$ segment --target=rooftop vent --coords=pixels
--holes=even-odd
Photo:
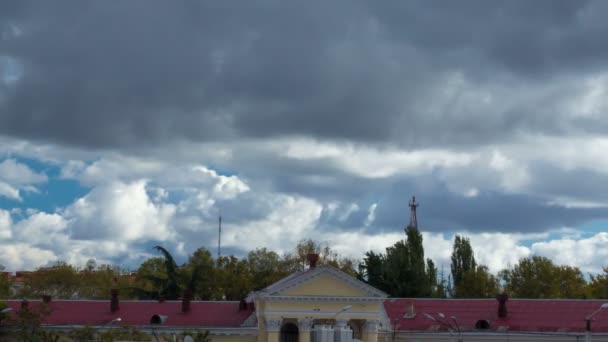
[[[118,296],[119,292],[118,289],[112,289],[111,292],[111,312],[115,312],[119,310],[119,301]]]
[[[411,303],[407,305],[407,310],[403,317],[407,319],[411,319],[415,318],[416,314],[414,309],[414,305],[415,304]]]

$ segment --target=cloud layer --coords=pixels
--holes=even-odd
[[[414,194],[420,199],[419,217],[430,256],[447,265],[453,233],[468,233],[480,258],[494,271],[530,254],[544,254],[596,273],[603,265],[591,255],[606,245],[603,228],[608,216],[607,132],[608,51],[603,44],[608,28],[602,15],[608,5],[602,1],[513,1],[498,4],[474,0],[451,4],[435,1],[350,1],[291,3],[272,0],[246,4],[227,1],[217,5],[192,1],[174,3],[152,0],[114,3],[67,0],[46,4],[25,1],[0,3],[0,254],[0,262],[16,270],[62,259],[81,264],[89,257],[131,266],[150,254],[150,245],[164,243],[183,256],[200,246],[214,248],[218,212],[226,218],[225,247],[237,254],[263,245],[284,252],[302,238],[327,240],[344,254],[359,257],[368,249],[381,250],[403,237],[402,228],[408,221],[407,199]]]

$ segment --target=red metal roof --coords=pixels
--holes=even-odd
[[[438,313],[444,314],[448,322],[453,315],[465,332],[475,330],[476,321],[487,320],[490,324],[490,330],[497,332],[502,330],[528,332],[584,332],[586,317],[608,301],[592,300],[551,300],[511,299],[507,302],[508,316],[502,319],[497,316],[498,302],[494,299],[387,299],[383,304],[392,323],[401,331],[428,331],[439,324],[426,318],[423,314],[426,313],[438,318]],[[52,325],[104,325],[119,317],[122,323],[136,326],[149,325],[151,317],[156,314],[169,316],[165,326],[238,327],[254,312],[250,305],[246,310],[239,310],[239,302],[205,302],[195,301],[191,302],[191,312],[181,313],[181,301],[121,301],[119,312],[110,313],[110,301],[68,300],[54,300],[49,303],[51,314],[44,323]],[[591,326],[593,332],[601,332],[608,333],[608,309],[601,310],[595,315]],[[411,303],[416,314],[413,319],[403,318]],[[21,301],[13,300],[7,302],[14,312],[20,309]],[[41,301],[29,301],[31,306],[39,305]]]
[[[121,323],[137,326],[150,324],[151,317],[156,314],[168,316],[165,326],[231,327],[238,327],[254,312],[251,306],[244,310],[239,310],[239,302],[233,302],[229,301],[217,302],[210,301],[206,302],[196,301],[191,301],[191,311],[187,313],[181,313],[181,301],[167,301],[163,302],[153,301],[120,301],[120,310],[114,313],[110,312],[110,301],[70,300],[53,300],[48,304],[51,311],[50,316],[45,320],[45,324],[54,325],[104,325],[117,318],[121,318]],[[21,301],[7,301],[8,305],[14,310],[12,315],[21,308]],[[40,301],[30,301],[29,305],[33,307],[40,304]]]
[[[498,318],[498,301],[494,299],[389,299],[384,302],[384,306],[392,324],[402,331],[422,331],[431,330],[433,325],[438,326],[439,324],[425,317],[424,312],[437,318],[439,313],[443,314],[448,322],[453,323],[451,316],[455,317],[459,325],[466,331],[474,330],[477,320],[488,320],[490,324],[490,330],[497,331],[503,330],[529,332],[579,332],[585,330],[585,318],[599,308],[604,303],[608,301],[594,300],[551,300],[511,299],[506,302],[508,313],[506,318]],[[600,311],[594,316],[591,326],[593,332],[608,332],[608,308]],[[413,319],[403,318],[411,303],[416,314]]]

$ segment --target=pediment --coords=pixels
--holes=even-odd
[[[319,266],[319,267],[296,273],[269,286],[261,292],[266,296],[323,297],[344,297],[385,298],[388,296],[384,292],[372,287],[341,271],[329,266]]]

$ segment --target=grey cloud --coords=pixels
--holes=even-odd
[[[603,2],[510,2],[499,6],[482,1],[451,4],[432,2],[338,2],[302,5],[275,1],[247,4],[227,2],[213,5],[194,1],[171,3],[156,1],[133,1],[116,3],[68,1],[34,5],[26,1],[2,5],[1,28],[11,23],[19,26],[24,34],[3,41],[0,53],[14,57],[24,66],[24,77],[17,83],[0,89],[4,101],[0,106],[2,134],[75,146],[125,148],[144,145],[158,145],[177,140],[206,141],[232,141],[246,137],[309,136],[332,139],[420,146],[505,141],[522,132],[561,134],[559,127],[578,127],[583,134],[598,122],[577,123],[560,116],[547,123],[548,114],[538,113],[540,104],[523,97],[519,106],[503,104],[510,94],[496,86],[531,92],[539,91],[538,77],[566,82],[557,76],[577,70],[588,73],[604,68],[603,34],[607,31],[603,19],[597,17]],[[476,88],[488,91],[496,100],[490,107],[479,108],[476,99],[463,99],[462,93],[446,94],[445,84],[453,73],[460,73]],[[542,124],[531,125],[537,117]]]

